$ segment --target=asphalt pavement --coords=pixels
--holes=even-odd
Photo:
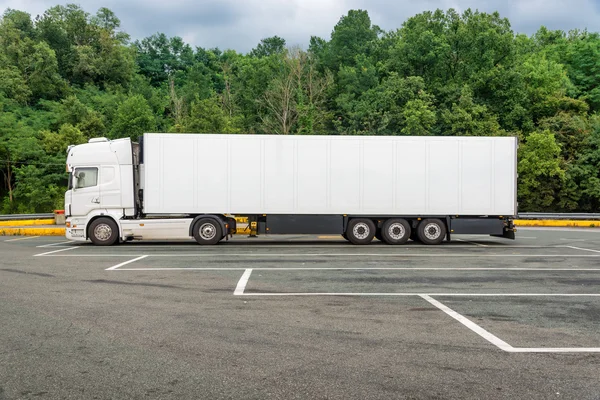
[[[455,241],[432,247],[411,243],[404,246],[389,246],[376,242],[369,246],[353,246],[336,237],[275,236],[250,239],[242,236],[214,247],[201,247],[192,242],[134,242],[106,248],[68,242],[56,237],[0,237],[0,399],[160,398],[245,399],[561,399],[600,399],[600,229],[564,229],[519,229],[517,241],[478,236],[457,236]]]

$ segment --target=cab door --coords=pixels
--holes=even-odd
[[[71,190],[71,216],[86,216],[89,212],[100,208],[99,167],[76,167],[73,173],[73,187]]]

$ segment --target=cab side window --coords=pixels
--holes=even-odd
[[[98,183],[98,168],[77,168],[75,172],[75,177],[77,178],[76,183],[76,188],[78,189],[96,186]]]

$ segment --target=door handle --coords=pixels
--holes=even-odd
[[[100,202],[99,198],[97,197],[95,198],[93,198],[91,202],[94,203],[99,204]]]

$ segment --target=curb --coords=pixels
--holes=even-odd
[[[0,228],[0,235],[3,236],[65,236],[66,228],[57,227],[47,228],[17,228],[11,227],[9,228]]]
[[[515,226],[528,227],[572,227],[595,228],[600,228],[600,220],[514,220]]]
[[[48,225],[55,225],[55,219],[36,219],[34,220],[18,220],[0,221],[0,227],[5,226],[11,227],[20,226],[25,226]]]

